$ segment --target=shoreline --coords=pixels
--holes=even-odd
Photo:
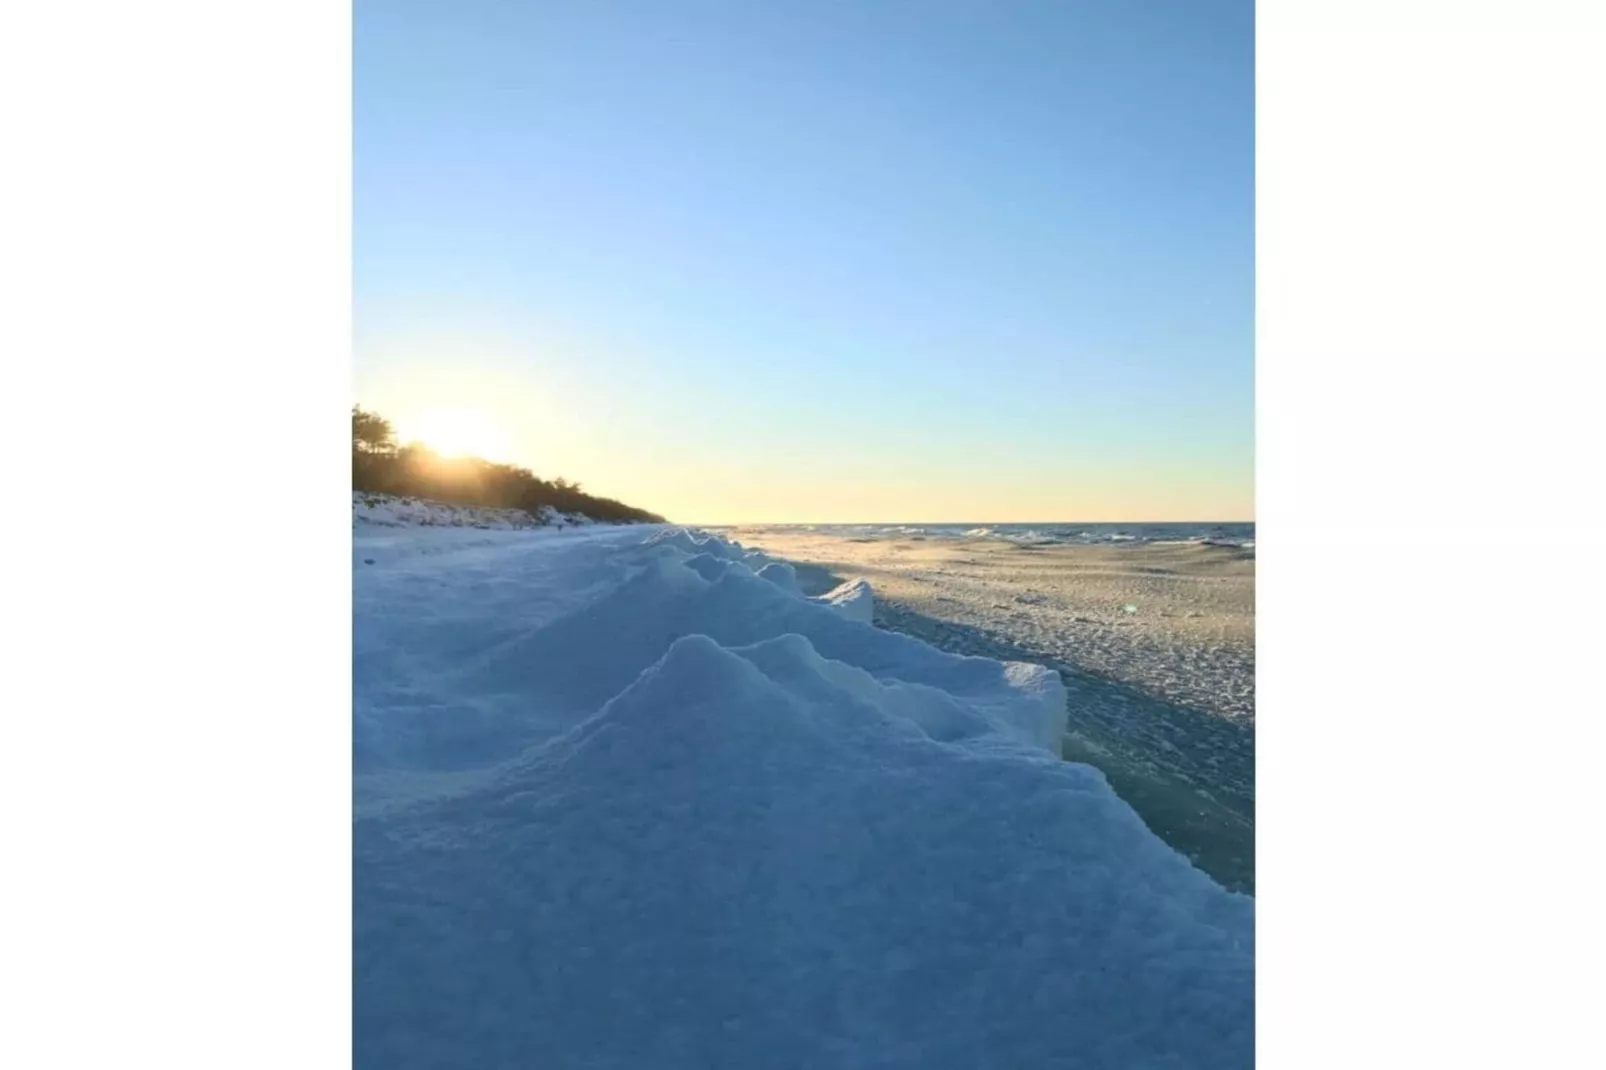
[[[794,565],[807,593],[851,578],[867,579],[875,593],[875,625],[921,639],[947,652],[1042,664],[1058,671],[1067,688],[1067,728],[1062,757],[1096,767],[1157,835],[1228,889],[1254,894],[1254,558],[1252,550],[1203,544],[1072,545],[1023,547],[999,540],[850,539],[844,535],[736,528],[730,537]]]

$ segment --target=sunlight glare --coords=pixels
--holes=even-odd
[[[477,457],[492,461],[505,461],[509,451],[509,440],[501,428],[481,411],[463,408],[435,408],[423,412],[407,426],[406,440],[423,444],[444,457]]]

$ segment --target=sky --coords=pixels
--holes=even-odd
[[[354,381],[356,401],[392,419],[407,437],[443,409],[488,425],[499,458],[688,523],[821,522],[1239,521],[1253,519],[1254,6],[1247,0],[970,0],[631,0],[356,0],[354,75]]]

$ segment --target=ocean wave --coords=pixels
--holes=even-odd
[[[982,524],[936,524],[914,525],[871,524],[851,525],[769,525],[735,530],[786,533],[808,532],[845,538],[855,542],[984,539],[1034,546],[1073,545],[1200,544],[1254,549],[1254,524],[1206,524],[1168,523],[1140,525]]]

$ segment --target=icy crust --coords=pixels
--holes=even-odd
[[[786,589],[740,546],[679,531],[509,541],[507,548],[422,556],[357,573],[355,716],[358,789],[427,771],[452,773],[444,789],[359,803],[354,829],[354,1031],[358,1067],[518,1066],[697,1067],[1249,1066],[1252,1062],[1253,901],[1222,890],[1151,834],[1094,769],[1057,760],[1066,697],[1057,675],[1035,666],[951,656]]]

